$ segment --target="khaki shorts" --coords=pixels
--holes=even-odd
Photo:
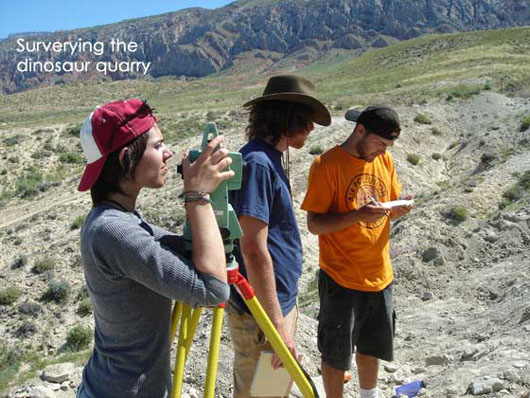
[[[227,316],[229,329],[232,337],[234,352],[233,374],[234,382],[234,398],[251,398],[250,389],[256,366],[261,352],[267,350],[272,352],[272,347],[251,314],[241,313],[230,301],[227,305]],[[289,333],[294,336],[297,328],[298,314],[298,306],[296,305],[285,317],[285,325]]]

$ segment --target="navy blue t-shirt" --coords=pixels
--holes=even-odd
[[[245,170],[241,190],[237,191],[230,191],[230,201],[235,211],[238,216],[249,216],[265,222],[268,226],[268,247],[273,263],[277,294],[284,316],[295,306],[298,289],[298,280],[302,271],[302,247],[300,235],[293,209],[289,187],[289,183],[285,175],[281,162],[282,153],[261,139],[254,139],[241,148]],[[236,242],[234,252],[242,274],[247,276],[245,266],[239,248],[239,242]],[[248,311],[238,293],[233,288],[231,298],[239,307]]]

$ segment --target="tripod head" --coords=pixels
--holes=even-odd
[[[234,177],[219,184],[217,188],[210,194],[210,198],[223,241],[226,255],[227,255],[227,266],[237,265],[232,255],[234,240],[242,237],[242,231],[237,218],[236,214],[228,200],[228,191],[241,189],[242,173],[242,155],[238,152],[229,152],[228,156],[232,159],[232,163],[228,166],[227,170],[233,170],[235,174]],[[210,140],[219,135],[216,125],[211,121],[206,127],[202,137],[201,148],[198,150],[191,150],[189,154],[191,162],[194,162],[200,155]],[[184,228],[185,249],[190,252],[192,248],[192,241],[191,230],[187,219]],[[219,149],[218,146],[215,150]]]

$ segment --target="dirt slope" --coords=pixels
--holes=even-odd
[[[410,107],[397,107],[404,126],[402,136],[391,150],[405,192],[416,194],[416,206],[409,216],[394,224],[392,232],[392,260],[396,275],[395,290],[398,324],[396,339],[396,360],[391,364],[384,363],[380,373],[382,396],[390,397],[395,386],[413,380],[425,380],[427,387],[423,395],[434,397],[461,396],[471,392],[468,387],[486,377],[499,379],[496,389],[504,390],[483,396],[519,397],[530,389],[530,210],[527,196],[502,210],[498,208],[505,191],[517,182],[523,172],[530,169],[529,132],[519,130],[521,116],[530,111],[530,99],[512,98],[486,91],[467,100],[427,103]],[[74,179],[40,195],[28,204],[14,204],[2,209],[0,224],[0,278],[2,286],[17,285],[23,294],[12,306],[0,306],[0,331],[6,344],[35,350],[49,356],[57,355],[64,343],[67,330],[77,323],[93,325],[91,316],[80,317],[76,312],[78,303],[77,294],[84,284],[78,251],[78,231],[69,228],[74,218],[87,212],[90,205],[88,196],[76,194]],[[319,356],[316,348],[316,324],[315,277],[318,266],[318,240],[307,231],[304,212],[298,209],[305,193],[307,173],[313,158],[308,149],[317,145],[327,149],[343,141],[353,129],[352,124],[337,116],[329,128],[318,128],[311,134],[305,149],[291,152],[291,171],[295,205],[304,243],[304,271],[300,287],[301,322],[298,337],[307,371],[319,381]],[[182,222],[182,208],[177,198],[181,180],[174,174],[163,190],[150,192],[140,199],[140,210],[147,218],[170,228],[178,229]],[[201,396],[211,313],[206,311],[187,368],[184,389],[189,396]],[[49,255],[56,261],[55,276],[70,282],[73,292],[66,304],[44,303],[39,300],[51,276],[31,273],[34,259]],[[231,397],[231,352],[229,335],[225,329],[222,340],[217,396]],[[26,301],[39,303],[43,310],[33,318],[20,313],[18,306]],[[13,388],[10,397],[27,397],[28,385],[49,384],[38,379],[31,379],[24,384]],[[69,387],[54,393],[56,397],[75,397],[73,387],[79,382],[79,370],[70,377]],[[240,131],[228,131],[228,148],[238,148],[244,141]],[[38,325],[36,331],[20,338],[19,330],[25,321]],[[12,265],[21,253],[29,256],[28,264],[14,270]],[[457,206],[464,208],[467,217],[460,222],[451,212]],[[346,388],[348,396],[357,396],[356,375]],[[173,148],[177,153],[197,142],[196,138]],[[431,119],[430,125],[413,121],[420,114]],[[415,165],[406,160],[409,154],[419,154],[420,161]],[[442,156],[436,161],[432,153]]]

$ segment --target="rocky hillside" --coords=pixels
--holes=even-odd
[[[530,100],[485,91],[468,99],[451,102],[429,101],[420,105],[398,107],[404,126],[402,137],[391,150],[405,191],[416,195],[416,205],[410,216],[393,224],[391,256],[396,273],[395,296],[398,318],[395,362],[382,364],[380,382],[383,396],[390,397],[395,387],[414,380],[424,380],[426,387],[421,396],[430,397],[482,396],[526,397],[530,387],[530,276],[530,163],[528,130],[520,117],[530,110]],[[52,398],[73,398],[80,379],[81,366],[90,350],[82,351],[83,355],[67,356],[69,336],[76,327],[90,331],[93,325],[90,305],[86,298],[78,248],[78,228],[90,206],[89,197],[75,192],[76,176],[22,201],[12,203],[1,212],[0,239],[2,285],[18,289],[18,296],[0,306],[0,329],[3,336],[1,372],[11,371],[20,380],[29,379],[10,388],[9,398],[27,398],[37,396]],[[304,355],[303,364],[320,387],[319,355],[316,349],[316,271],[318,267],[318,240],[307,231],[304,212],[299,209],[306,187],[307,172],[314,157],[309,151],[325,150],[343,141],[353,126],[337,115],[330,127],[316,129],[310,136],[305,148],[291,153],[291,171],[295,205],[304,243],[304,270],[300,290],[301,321],[297,339]],[[148,219],[172,229],[182,226],[182,207],[176,197],[181,190],[181,182],[174,172],[166,187],[148,192],[141,198],[139,211]],[[185,374],[184,397],[201,397],[204,382],[211,312],[205,310]],[[231,397],[231,350],[229,334],[225,328],[222,339],[216,397]],[[226,131],[230,148],[238,148],[244,141],[239,129]],[[42,133],[55,140],[69,142],[60,126],[52,126]],[[358,396],[356,374],[346,388],[346,397]],[[198,143],[195,138],[170,147],[175,153]],[[67,362],[63,367],[48,366],[43,374],[40,370],[48,363]],[[83,339],[78,338],[80,348],[86,347]],[[216,116],[221,122],[228,114]]]
[[[274,1],[239,0],[216,10],[195,8],[157,16],[124,21],[116,24],[26,37],[28,41],[58,42],[99,41],[107,43],[111,38],[138,43],[139,47],[135,52],[106,53],[99,56],[86,51],[72,54],[41,50],[36,53],[18,52],[16,39],[24,36],[14,35],[0,42],[0,92],[11,93],[42,85],[61,84],[73,81],[111,79],[115,80],[143,77],[143,71],[117,71],[102,75],[93,68],[85,73],[57,73],[19,72],[16,68],[18,62],[28,58],[39,62],[90,61],[121,62],[125,61],[152,62],[147,74],[152,77],[169,76],[201,77],[224,70],[239,71],[238,64],[253,65],[255,71],[265,71],[277,67],[298,68],[334,51],[348,51],[352,56],[369,47],[383,47],[397,40],[409,39],[428,33],[493,29],[526,25],[530,20],[530,4],[525,0],[445,0],[441,1],[381,0],[324,0],[312,1],[302,0]]]

